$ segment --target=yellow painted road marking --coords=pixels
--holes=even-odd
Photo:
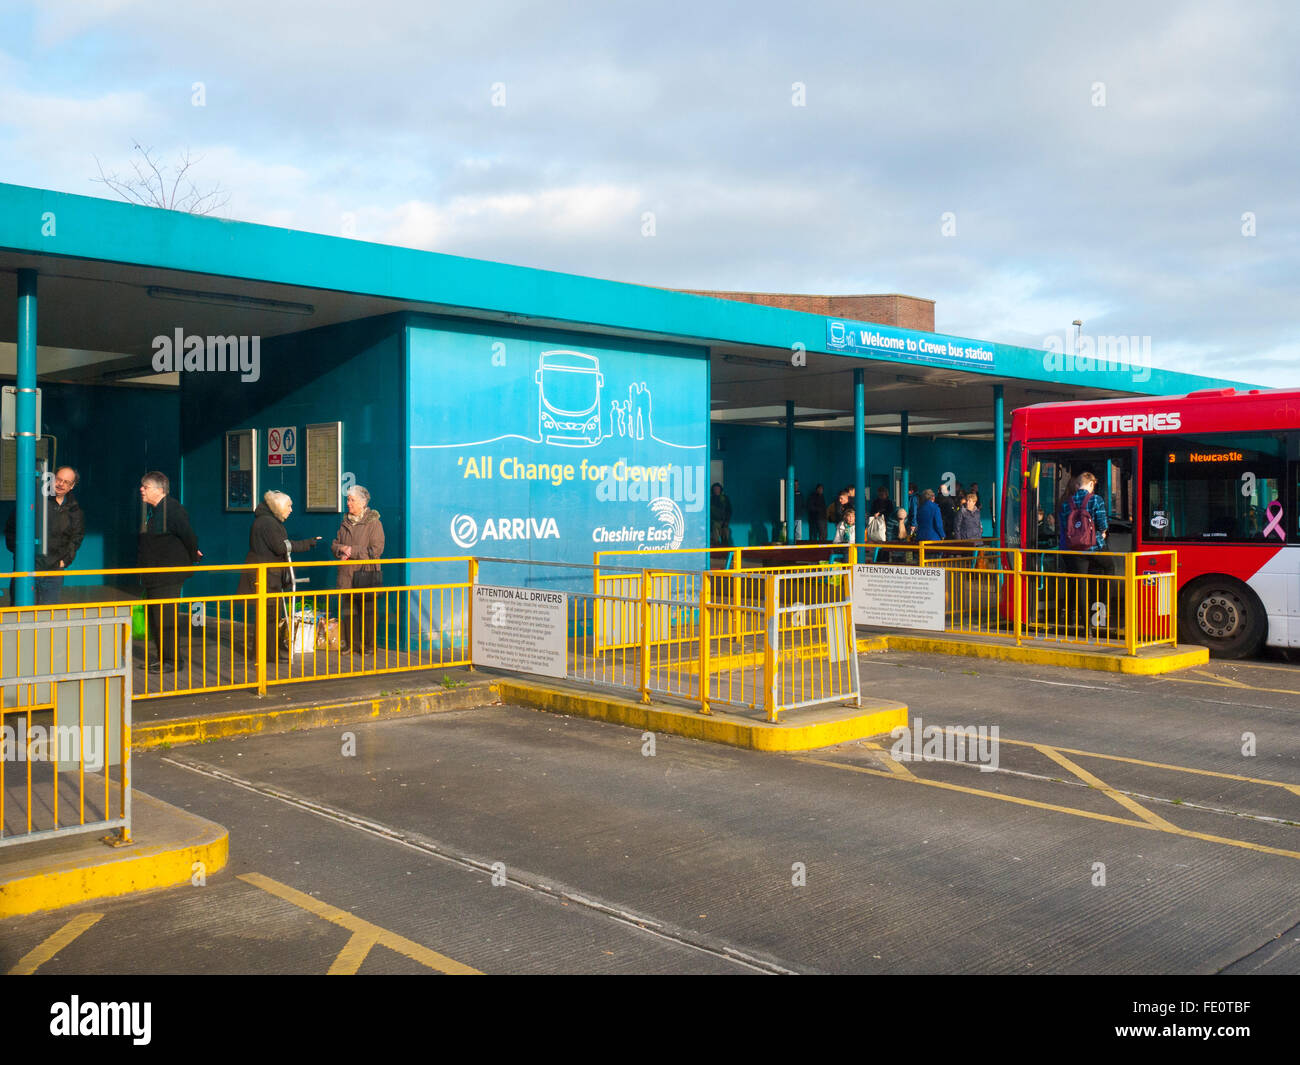
[[[1169,834],[1251,850],[1257,852],[1300,859],[1300,852],[1186,830],[1171,825],[1167,828],[1145,821],[1138,821],[1076,808],[983,790],[967,786],[913,776],[909,783],[963,793],[1109,823],[1162,832]],[[854,765],[796,755],[796,760],[806,763],[871,775],[890,780],[903,779],[885,770],[876,770]]]
[[[103,917],[101,913],[86,913],[73,918],[18,961],[14,967],[9,970],[9,975],[33,975],[39,967],[49,961],[60,951],[66,947]]]
[[[330,966],[327,975],[354,975],[359,969],[371,949],[378,941],[377,937],[368,932],[357,931],[353,934]]]
[[[1300,669],[1296,665],[1284,666],[1271,665],[1263,663],[1245,662],[1236,661],[1232,663],[1231,668],[1238,669],[1260,669],[1287,672],[1295,676],[1300,677]]]
[[[878,763],[882,761],[886,768],[893,774],[910,779],[914,779],[914,774],[901,762],[888,753],[881,745],[871,741],[864,741],[864,746],[876,752],[884,754],[884,759],[877,759]]]
[[[1208,678],[1213,682],[1227,686],[1248,690],[1252,690],[1252,686],[1244,682],[1229,678],[1203,670],[1194,669],[1187,671],[1196,675]]]
[[[1140,828],[1156,828],[1148,823],[1091,811],[978,789],[946,782],[921,778],[913,775],[909,782],[975,795],[993,798],[1038,809],[1069,814],[1106,822]],[[797,756],[796,760],[807,763],[872,775],[887,779],[902,779],[887,771],[871,769],[859,766],[808,757]]]
[[[1228,682],[1224,680],[1199,680],[1188,677],[1180,677],[1168,675],[1155,678],[1162,681],[1224,687],[1230,688],[1234,690],[1247,690],[1262,693],[1300,695],[1300,691],[1292,689],[1278,689],[1253,686],[1236,681]]]
[[[1148,767],[1250,783],[1278,787],[1300,794],[1300,785],[1279,781],[1163,763],[1127,757],[1056,746],[1052,745],[1054,750],[1062,753],[1122,762]],[[999,737],[998,743],[1032,747],[1039,746],[1034,742]]]
[[[1097,789],[1148,823],[1165,830],[1175,830],[1175,826],[1151,812],[1130,797],[1111,787],[1050,746],[1036,744],[1035,749],[1066,769],[1084,782]]]
[[[356,962],[350,972],[355,972],[372,946],[377,943],[438,972],[455,975],[483,975],[478,971],[417,943],[261,874],[250,873],[239,875],[240,879],[304,910],[347,929],[354,934],[331,966],[331,974],[347,972],[346,966]]]

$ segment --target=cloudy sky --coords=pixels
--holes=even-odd
[[[0,181],[110,197],[98,171],[127,173],[137,141],[170,163],[189,151],[200,186],[228,191],[227,217],[649,284],[683,287],[831,293],[898,292],[934,298],[939,331],[1037,347],[1081,317],[1089,334],[1150,337],[1155,365],[1274,385],[1299,385],[1300,148],[1300,10],[1290,3],[922,2],[567,3],[227,0],[217,6],[143,0],[8,0],[0,14]]]

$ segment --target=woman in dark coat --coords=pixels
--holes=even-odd
[[[292,500],[287,494],[276,491],[268,491],[257,508],[249,536],[249,549],[244,563],[287,563],[289,551],[302,552],[315,548],[322,537],[287,542],[288,537],[283,523],[292,512]],[[267,594],[281,592],[288,587],[290,578],[287,569],[271,565],[267,570]],[[277,620],[282,599],[268,599],[266,612],[268,640],[278,645]],[[242,575],[237,591],[239,595],[256,594],[258,570],[247,570]],[[289,653],[282,649],[281,657]]]

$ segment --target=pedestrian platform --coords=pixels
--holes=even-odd
[[[1197,645],[1157,646],[1142,648],[1133,656],[1114,648],[1069,644],[1047,644],[1041,641],[1024,641],[1018,647],[1012,637],[941,634],[926,632],[893,630],[886,632],[859,628],[857,645],[859,653],[893,650],[965,656],[1029,664],[1093,670],[1135,675],[1158,675],[1209,663],[1209,648]]]
[[[116,846],[104,842],[105,836],[91,832],[0,848],[0,918],[6,918],[144,891],[198,882],[223,868],[228,860],[228,833],[224,827],[158,800],[135,788],[132,793],[132,842]]]
[[[861,706],[840,704],[782,711],[783,721],[770,723],[763,710],[715,706],[709,714],[685,707],[676,707],[661,701],[644,703],[619,693],[594,691],[591,687],[562,681],[500,676],[492,687],[503,702],[533,707],[540,710],[585,717],[653,732],[665,733],[759,751],[780,752],[807,751],[879,735],[908,723],[906,704],[866,700]]]

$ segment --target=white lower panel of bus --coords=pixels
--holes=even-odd
[[[1300,546],[1290,546],[1278,552],[1247,582],[1263,604],[1268,620],[1267,644],[1271,646],[1288,647],[1300,647]]]

